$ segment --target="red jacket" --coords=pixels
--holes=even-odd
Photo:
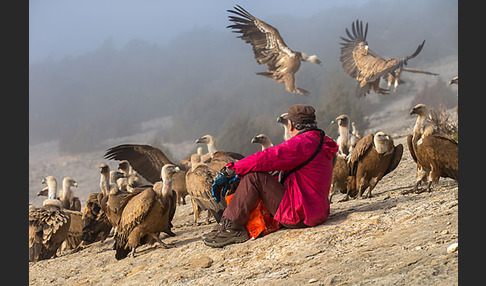
[[[286,190],[284,196],[274,217],[274,219],[282,223],[289,224],[295,224],[304,218],[304,223],[309,226],[315,226],[325,221],[329,214],[329,201],[328,196],[330,188],[333,167],[332,162],[333,156],[338,150],[338,145],[329,137],[325,136],[321,150],[314,159],[302,168],[289,175],[285,181]],[[299,134],[280,144],[258,152],[234,163],[230,163],[226,166],[234,171],[241,177],[252,171],[260,171],[264,172],[275,171],[284,171],[293,169],[305,161],[315,152],[320,140],[320,132],[316,130]]]

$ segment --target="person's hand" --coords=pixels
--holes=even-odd
[[[235,171],[232,170],[225,167],[223,167],[220,171],[220,172],[214,181],[211,188],[211,194],[215,201],[218,203],[220,202],[220,198],[225,196],[226,193],[230,185],[231,184],[239,179]]]
[[[214,181],[211,188],[211,194],[215,201],[218,203],[220,202],[221,194],[222,189],[229,185],[229,181],[231,181],[223,174],[221,173],[220,172]]]

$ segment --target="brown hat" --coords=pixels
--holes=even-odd
[[[290,119],[292,122],[297,123],[314,123],[316,118],[315,114],[315,110],[312,106],[303,104],[295,104],[291,106],[290,106],[288,110],[288,113],[282,116],[282,118],[286,119]]]

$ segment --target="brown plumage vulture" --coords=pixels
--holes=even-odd
[[[208,211],[208,222],[210,212],[215,218],[218,223],[226,206],[226,202],[223,197],[218,204],[211,195],[211,187],[219,172],[219,171],[208,166],[208,164],[202,163],[197,163],[199,154],[192,154],[191,159],[192,169],[186,173],[186,185],[188,193],[191,197],[194,215],[194,223],[196,224],[199,218],[201,211],[206,210]]]
[[[104,195],[103,200],[101,204],[102,209],[106,214],[106,216],[111,225],[116,228],[120,219],[123,209],[128,201],[126,198],[130,196],[130,192],[119,190],[117,185],[114,183],[110,183],[110,174],[114,174],[110,171],[110,167],[106,164],[102,163],[104,164],[100,164],[100,187]],[[104,202],[106,199],[106,203]]]
[[[276,28],[257,18],[252,15],[240,6],[236,5],[233,10],[226,10],[234,15],[228,16],[230,21],[235,23],[226,27],[233,29],[233,32],[241,34],[239,38],[252,45],[254,56],[258,64],[264,64],[268,66],[266,72],[257,72],[257,74],[273,79],[278,83],[284,82],[286,90],[290,93],[298,95],[306,95],[310,92],[296,86],[295,74],[299,69],[302,61],[306,62],[310,62],[322,65],[321,61],[314,55],[308,57],[305,53],[291,50],[286,44]]]
[[[343,200],[347,200],[351,191],[357,190],[357,197],[361,199],[366,189],[368,198],[372,197],[371,192],[380,180],[386,175],[394,170],[398,165],[402,157],[403,151],[403,145],[399,144],[395,146],[393,140],[389,134],[380,131],[375,134],[368,134],[358,141],[350,158],[349,164],[350,174],[353,178],[349,180],[347,188],[348,192]]]
[[[116,251],[115,258],[119,260],[124,258],[128,255],[135,256],[135,251],[136,247],[143,243],[148,243],[159,242],[159,245],[165,248],[170,247],[162,242],[159,237],[159,233],[170,227],[172,219],[175,213],[177,195],[172,189],[172,178],[173,174],[180,171],[179,167],[172,164],[165,164],[162,168],[162,181],[155,184],[153,188],[147,188],[137,194],[132,194],[123,211],[121,218],[117,227],[117,232],[114,239],[115,243],[114,247]]]
[[[104,158],[112,160],[126,160],[136,172],[149,182],[153,184],[158,181],[160,181],[160,176],[162,168],[165,164],[175,164],[159,149],[150,145],[132,144],[123,144],[108,149],[104,155]],[[181,169],[181,171],[175,174],[173,178],[173,188],[177,194],[178,198],[178,202],[182,203],[187,193],[185,181],[185,174],[186,170]]]
[[[416,113],[417,117],[413,135],[407,137],[408,148],[413,159],[417,164],[417,179],[413,191],[417,192],[419,184],[424,181],[427,182],[427,191],[431,192],[431,183],[437,184],[440,177],[447,177],[458,181],[458,143],[446,135],[435,133],[433,127],[426,121],[430,113],[430,109],[424,104],[417,104],[410,112],[411,115]]]
[[[390,91],[380,87],[380,78],[391,73],[407,64],[407,61],[415,57],[419,54],[423,47],[425,40],[418,47],[412,55],[396,59],[385,59],[369,49],[367,39],[368,23],[363,31],[363,26],[362,21],[356,20],[356,24],[352,22],[352,33],[346,28],[345,30],[348,38],[340,37],[344,42],[340,43],[341,47],[341,54],[340,59],[343,68],[346,73],[359,82],[356,89],[355,95],[358,97],[363,97],[370,93],[371,88],[375,93],[386,94]]]
[[[337,190],[344,194],[348,194],[348,196],[354,197],[356,194],[356,192],[352,192],[348,193],[348,189],[347,188],[349,175],[350,171],[349,169],[349,165],[345,156],[338,153],[337,152],[334,156],[332,177],[331,182],[331,186],[329,194],[329,200],[332,204],[332,198]]]
[[[69,250],[76,249],[81,242],[82,232],[82,221],[81,204],[79,198],[75,197],[70,187],[77,187],[77,182],[73,178],[69,177],[64,177],[62,184],[62,188],[55,197],[61,202],[61,207],[64,213],[68,214],[71,220],[69,229],[68,234],[65,240],[62,244],[60,248],[60,254],[63,254],[65,250]],[[40,196],[44,196],[48,197],[49,186],[40,191],[37,195]]]
[[[57,183],[54,177],[49,176],[43,179],[42,183],[47,184],[49,189],[48,194],[48,198],[43,202],[43,206],[40,208],[29,209],[29,261],[39,261],[53,257],[67,236],[71,221],[70,215],[66,213],[62,210],[62,205],[60,201],[56,199]]]
[[[104,241],[108,236],[112,228],[112,225],[108,219],[104,210],[107,207],[101,205],[106,204],[106,200],[103,193],[91,193],[86,201],[82,216],[82,234],[81,238],[84,243],[82,244],[89,244],[98,241]]]

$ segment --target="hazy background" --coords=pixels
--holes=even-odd
[[[29,3],[29,145],[55,141],[62,154],[81,154],[95,150],[103,150],[121,143],[151,144],[162,148],[178,160],[190,153],[187,148],[177,153],[177,144],[191,144],[202,135],[210,134],[218,138],[218,147],[248,155],[260,149],[249,141],[255,135],[266,132],[276,144],[282,142],[282,129],[274,119],[294,103],[310,104],[317,108],[319,126],[335,139],[337,128],[329,122],[341,113],[347,113],[362,131],[368,126],[367,115],[403,96],[437,89],[443,97],[439,103],[451,107],[456,104],[456,91],[445,88],[448,81],[457,74],[458,32],[458,0],[331,1],[312,0],[302,1],[281,0],[277,1],[80,1],[36,0]],[[407,83],[400,86],[399,91],[388,96],[369,96],[363,100],[354,98],[355,81],[343,72],[339,59],[339,39],[357,18],[369,23],[368,40],[371,49],[385,58],[409,56],[422,41],[426,40],[423,51],[407,66],[440,73],[439,77],[422,75],[419,82],[416,75],[404,73],[402,77]],[[284,85],[254,74],[267,68],[256,63],[250,46],[225,27],[230,24],[227,9],[231,9],[237,3],[255,16],[278,28],[289,47],[294,50],[318,55],[324,66],[304,62],[296,75],[298,86],[311,92],[308,97],[292,95],[285,91]]]

